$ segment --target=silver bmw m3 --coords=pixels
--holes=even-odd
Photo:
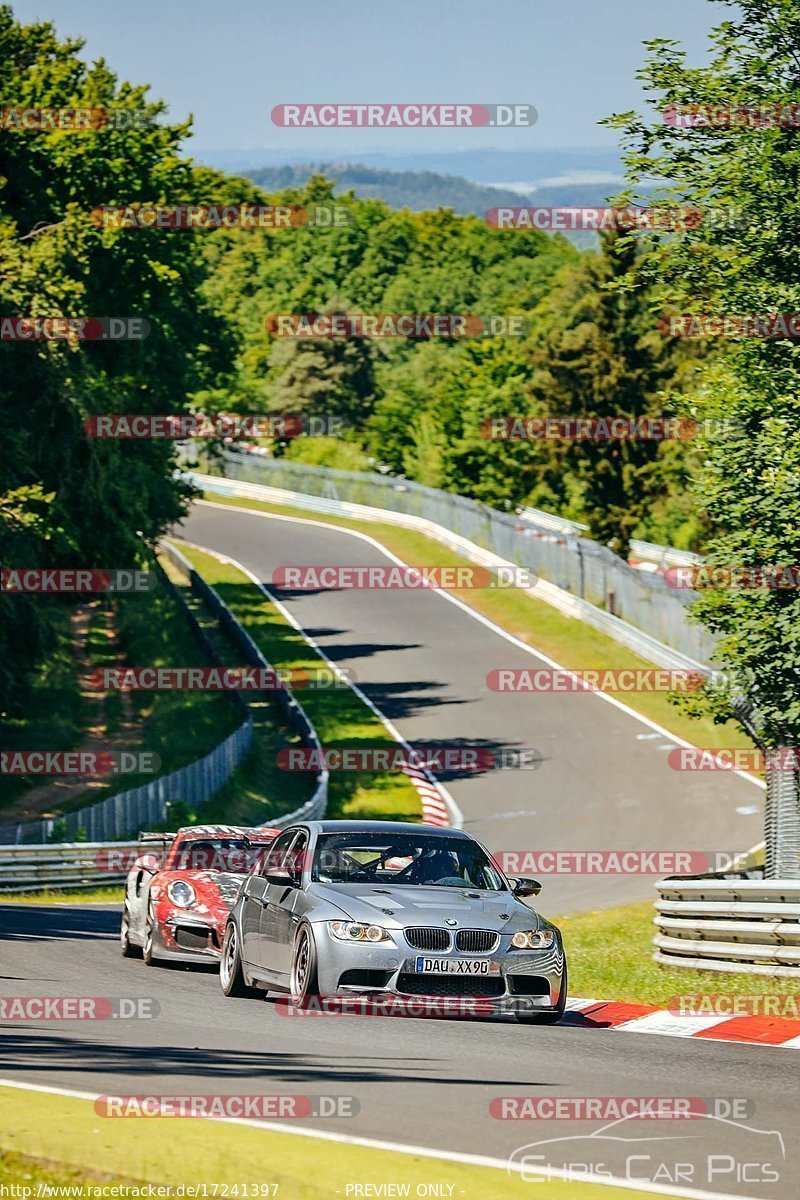
[[[313,821],[288,828],[265,850],[242,886],[226,926],[220,964],[221,987],[227,996],[240,996],[268,990],[288,993],[299,1008],[315,997],[365,996],[481,998],[480,1011],[514,1012],[519,1020],[531,1023],[556,1023],[564,1012],[567,996],[567,968],[560,931],[523,901],[541,891],[535,879],[508,880],[473,836],[461,831],[418,824],[375,821]]]

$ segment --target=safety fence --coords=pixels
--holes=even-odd
[[[153,827],[169,820],[170,807],[178,803],[193,807],[202,806],[225,785],[250,749],[253,737],[253,722],[249,709],[237,692],[230,697],[244,718],[238,727],[205,756],[175,771],[87,806],[60,815],[0,827],[0,843],[48,843],[57,834],[59,842],[82,838],[94,843],[121,838],[143,827]],[[203,581],[180,552],[165,544],[164,552],[186,575],[193,590],[208,608],[251,665],[270,670],[269,665],[213,589]],[[286,722],[308,748],[319,749],[318,738],[303,709],[287,689],[276,689],[274,696]],[[313,795],[300,810],[268,823],[276,825],[296,819],[323,815],[327,802],[328,773],[323,771],[318,774]],[[221,665],[208,637],[172,582],[159,567],[159,578],[162,585],[171,591],[183,608],[194,634],[212,664]]]
[[[86,842],[67,844],[0,846],[0,893],[22,893],[49,890],[63,891],[116,883],[125,878],[129,862],[133,856],[146,850],[147,846],[137,841],[119,842]]]
[[[657,884],[655,953],[654,960],[664,966],[771,976],[800,977],[800,881],[756,879],[743,872],[739,875],[665,879]]]
[[[610,633],[619,625],[629,625],[687,659],[702,664],[709,663],[715,639],[701,626],[690,622],[686,611],[694,596],[690,589],[670,587],[659,572],[645,573],[628,565],[607,547],[584,537],[554,531],[551,524],[537,521],[532,509],[523,517],[493,509],[471,499],[392,476],[327,468],[226,449],[216,462],[223,467],[225,477],[337,503],[355,504],[428,522],[487,551],[501,559],[532,571],[551,590],[541,597],[549,600],[555,589],[599,613],[606,620],[596,623]],[[185,461],[192,451],[183,451]],[[289,503],[302,504],[297,497]]]

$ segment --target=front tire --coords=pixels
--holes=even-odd
[[[298,933],[293,951],[290,986],[292,1002],[296,1008],[305,1007],[311,997],[318,995],[317,957],[313,936],[309,927],[303,926]]]
[[[142,948],[133,944],[130,940],[129,932],[130,930],[130,920],[127,905],[125,905],[123,911],[120,933],[120,944],[122,956],[126,958],[142,958]]]
[[[517,1013],[517,1021],[524,1024],[539,1025],[553,1025],[558,1023],[563,1016],[566,1008],[568,989],[568,979],[567,964],[565,959],[561,986],[555,1008],[551,1010],[526,1013]]]
[[[227,924],[222,946],[220,962],[220,984],[225,996],[242,998],[257,995],[257,989],[249,987],[245,981],[243,972],[236,925],[232,921]]]
[[[155,929],[155,914],[151,903],[148,907],[148,913],[145,932],[145,940],[142,955],[145,964],[149,966],[160,966],[160,961],[155,955],[154,951]]]

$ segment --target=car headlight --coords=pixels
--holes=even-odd
[[[556,936],[552,929],[539,929],[541,930],[519,931],[512,936],[511,946],[516,949],[544,949],[549,948],[554,944]]]
[[[342,941],[369,942],[374,943],[391,940],[389,933],[383,928],[377,925],[345,921],[330,921],[329,927],[333,936]]]
[[[173,903],[182,908],[186,908],[195,902],[196,895],[194,889],[189,883],[183,880],[177,880],[170,883],[167,888],[168,894]]]

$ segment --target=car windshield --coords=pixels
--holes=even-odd
[[[408,835],[386,836],[377,831],[373,833],[322,834],[317,843],[312,870],[312,879],[324,883],[381,883],[412,886],[469,887],[492,891],[506,890],[506,883],[483,849],[471,840],[444,836]]]
[[[186,839],[178,848],[171,866],[175,870],[202,870],[225,871],[237,873],[247,873],[263,848],[263,844],[250,845],[242,838]]]

